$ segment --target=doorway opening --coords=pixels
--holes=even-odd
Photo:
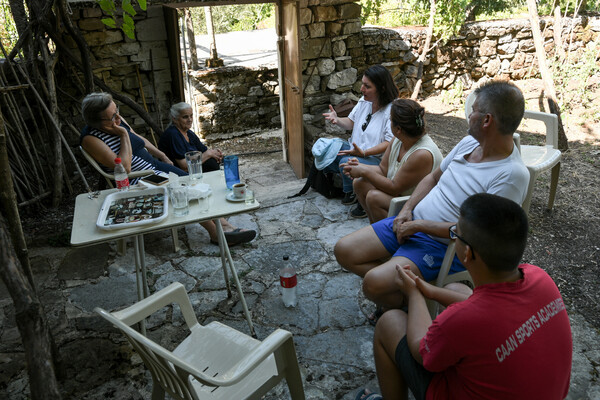
[[[174,86],[173,91],[176,101],[185,101],[192,105],[196,115],[194,131],[208,140],[232,138],[270,129],[281,129],[281,135],[284,159],[291,163],[297,176],[302,177],[304,173],[303,160],[302,104],[300,60],[299,49],[298,4],[294,1],[283,0],[276,2],[251,2],[247,4],[232,6],[230,2],[212,2],[188,9],[190,3],[165,5],[165,12],[170,49],[180,49],[178,55],[174,50],[170,55]],[[233,25],[233,29],[247,29],[243,31],[223,32]]]

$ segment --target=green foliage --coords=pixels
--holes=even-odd
[[[117,15],[117,9],[114,0],[96,0],[102,9],[108,16],[100,20],[110,28],[116,28],[120,26],[125,35],[131,39],[135,39],[135,24],[133,18],[137,13],[130,0],[123,0],[121,4],[122,18],[119,22]],[[137,0],[140,9],[146,10],[147,6],[146,0]]]
[[[273,3],[263,3],[261,4],[215,6],[211,7],[212,12],[214,29],[216,34],[237,31],[253,30],[270,27],[274,27],[274,17],[275,15]],[[204,7],[195,7],[190,9],[194,27],[195,34],[206,34],[207,32]]]
[[[449,90],[444,91],[442,94],[442,103],[450,105],[461,105],[463,101],[464,87],[462,80],[457,80],[453,85],[453,87]]]
[[[2,43],[8,52],[10,52],[16,43],[18,39],[18,34],[8,1],[9,0],[0,0],[0,36],[2,39]]]
[[[551,64],[560,109],[564,112],[563,115],[568,115],[570,111],[580,105],[588,110],[586,120],[596,122],[600,121],[600,113],[592,105],[592,96],[593,88],[591,88],[590,80],[595,76],[597,78],[600,74],[600,38],[594,42],[589,42],[583,52],[575,52],[568,55],[566,60],[555,59]]]
[[[560,6],[561,14],[564,15],[566,9],[567,15],[573,15],[577,11],[578,15],[584,11],[600,11],[600,0],[587,0],[585,10],[581,9],[582,0],[542,0],[538,2],[538,11],[539,15],[553,15],[554,9],[557,5]]]

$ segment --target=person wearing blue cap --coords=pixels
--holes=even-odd
[[[354,218],[369,217],[370,223],[374,223],[387,217],[390,201],[393,197],[410,195],[418,183],[427,175],[435,170],[440,164],[442,160],[442,154],[438,147],[426,132],[424,119],[425,109],[412,99],[395,99],[391,105],[391,122],[394,138],[386,150],[380,164],[375,166],[362,164],[354,159],[350,159],[344,168],[344,174],[348,175],[353,178],[353,187],[358,199],[358,203],[355,208],[351,210],[350,216]]]
[[[342,176],[344,197],[342,203],[348,205],[356,203],[357,199],[352,186],[352,177],[343,174],[343,166],[351,157],[355,157],[360,163],[371,165],[378,165],[381,161],[381,156],[386,150],[393,137],[390,121],[390,114],[391,102],[398,97],[399,92],[390,74],[386,68],[380,65],[375,65],[368,68],[363,75],[361,89],[362,97],[347,117],[339,117],[333,107],[329,106],[330,112],[323,114],[326,120],[346,130],[352,130],[352,135],[349,141],[342,144],[333,162],[326,166],[324,172],[339,172]]]

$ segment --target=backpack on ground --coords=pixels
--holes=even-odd
[[[338,185],[335,178],[336,173],[321,171],[323,170],[318,170],[313,162],[311,167],[304,187],[296,194],[288,197],[288,198],[292,198],[300,196],[306,193],[311,186],[312,188],[327,198],[341,198],[344,194],[340,184]]]

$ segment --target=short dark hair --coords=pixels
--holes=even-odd
[[[425,131],[425,121],[424,119],[425,109],[419,105],[416,101],[409,99],[395,99],[392,103],[390,113],[390,117],[392,125],[393,126],[402,128],[407,135],[414,138],[423,135]]]
[[[512,82],[500,80],[490,80],[475,90],[476,97],[481,112],[491,114],[498,123],[498,128],[501,134],[508,135],[514,133],[518,127],[524,115],[525,101],[521,90]]]
[[[399,91],[393,80],[392,76],[386,68],[381,65],[373,65],[364,72],[364,76],[368,78],[374,85],[377,91],[378,95],[379,106],[384,107],[398,97]]]
[[[526,246],[528,230],[528,222],[526,213],[518,204],[511,200],[497,195],[482,193],[471,196],[461,204],[459,224],[461,228],[461,234],[478,254],[491,271],[511,271],[518,267]]]
[[[88,126],[94,127],[98,127],[100,125],[101,117],[101,113],[108,108],[108,107],[113,100],[112,96],[108,93],[100,92],[89,93],[83,100],[82,103],[82,113],[84,120]]]

